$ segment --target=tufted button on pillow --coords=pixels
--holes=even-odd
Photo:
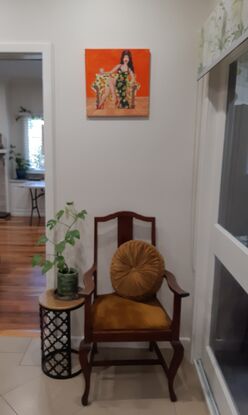
[[[131,240],[121,245],[114,254],[111,265],[111,279],[113,288],[116,293],[121,296],[127,298],[140,301],[153,297],[162,285],[165,268],[165,266],[163,258],[156,248],[152,245],[140,240]]]

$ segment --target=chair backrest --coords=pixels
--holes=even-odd
[[[150,217],[141,215],[134,212],[128,211],[121,211],[106,215],[108,216],[95,217],[94,222],[94,263],[97,264],[98,246],[98,224],[100,223],[107,222],[112,220],[117,219],[117,240],[118,248],[122,244],[128,241],[133,239],[134,219],[143,222],[147,222],[151,224],[150,241],[152,245],[156,246],[156,224],[155,217]],[[96,277],[95,279],[95,284],[97,285]]]

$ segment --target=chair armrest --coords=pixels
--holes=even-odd
[[[168,286],[171,291],[177,296],[181,297],[186,297],[190,295],[189,293],[184,291],[178,284],[175,277],[171,272],[167,271],[165,271],[165,278],[167,281]]]
[[[85,287],[83,288],[85,289],[80,290],[80,294],[87,296],[89,296],[94,292],[95,288],[95,283],[93,278],[94,274],[96,271],[96,265],[94,264],[84,275],[83,279]]]

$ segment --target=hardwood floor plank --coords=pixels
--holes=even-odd
[[[44,253],[45,247],[36,246],[35,243],[42,233],[44,233],[44,221],[39,225],[34,221],[33,226],[29,226],[29,217],[12,217],[8,220],[0,220],[0,334],[10,331],[19,330],[39,330],[39,312],[38,297],[44,291],[46,284],[46,280],[39,268],[32,268],[31,264],[32,256],[37,253]]]

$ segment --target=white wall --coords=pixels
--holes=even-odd
[[[7,86],[5,82],[0,81],[0,132],[2,135],[2,141],[5,148],[8,148],[9,142],[9,116],[8,112],[7,93]]]
[[[85,236],[84,267],[90,264],[92,259],[92,216],[119,210],[128,209],[156,216],[158,229],[158,247],[165,257],[168,268],[174,271],[183,287],[192,292],[193,280],[191,265],[191,205],[196,84],[198,31],[211,9],[211,2],[206,0],[121,0],[75,0],[71,2],[58,0],[38,2],[31,0],[5,2],[0,0],[1,15],[5,16],[0,25],[0,41],[51,41],[54,49],[55,108],[55,155],[56,207],[61,207],[66,200],[75,200],[78,206],[87,208],[90,216]],[[87,120],[85,113],[84,48],[151,48],[151,102],[149,119],[107,119]],[[184,300],[183,313],[183,336],[190,337],[192,298]],[[164,302],[166,288],[161,293]]]
[[[18,115],[20,106],[21,106],[32,111],[34,115],[38,116],[43,114],[42,95],[42,80],[35,79],[20,79],[16,80],[0,80],[0,133],[2,134],[4,147],[8,148],[10,143],[17,146],[18,151],[22,151],[22,147],[23,135],[21,123],[20,121],[16,122],[16,116]]]
[[[2,142],[5,149],[8,148],[9,142],[9,121],[7,103],[7,95],[6,84],[0,81],[0,134],[2,134]],[[7,198],[8,198],[7,194],[6,181],[6,168],[5,166],[6,160],[4,156],[0,154],[0,211],[7,211],[8,205]]]
[[[22,106],[33,113],[33,115],[38,116],[43,116],[42,91],[42,80],[36,79],[18,79],[16,80],[11,80],[8,84],[8,108],[9,112],[10,132],[10,144],[16,145],[16,150],[20,152],[24,155],[24,148],[23,144],[24,135],[22,118],[16,121],[16,117],[19,112],[20,106]]]

